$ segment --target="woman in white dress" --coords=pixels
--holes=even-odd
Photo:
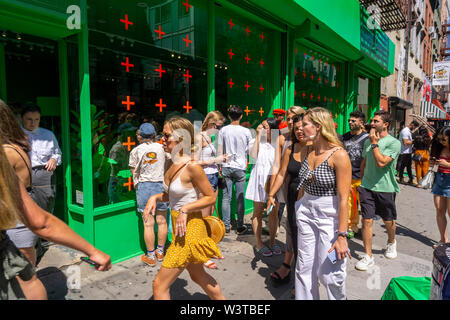
[[[262,228],[262,216],[267,198],[268,186],[270,182],[270,175],[275,158],[275,147],[272,143],[272,136],[278,129],[275,118],[269,118],[263,121],[257,128],[257,133],[256,138],[251,141],[250,146],[250,156],[256,160],[255,164],[251,173],[246,192],[245,198],[253,201],[254,209],[252,220],[252,226],[256,241],[256,251],[264,256],[271,256],[272,252],[270,248],[264,245],[261,238]]]

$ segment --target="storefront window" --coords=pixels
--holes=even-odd
[[[251,21],[242,18],[232,13],[216,10],[215,36],[215,53],[216,57],[215,72],[216,109],[226,114],[227,108],[231,105],[239,105],[244,112],[242,123],[255,128],[263,119],[267,118],[273,101],[274,83],[274,68],[279,65],[275,61],[275,52],[280,46],[280,37],[276,32]]]
[[[204,119],[207,111],[206,77],[207,63],[207,10],[201,7],[201,2],[192,1],[155,1],[145,2],[111,1],[89,1],[89,44],[92,116],[92,132],[94,195],[95,207],[135,199],[135,195],[128,163],[129,152],[136,146],[136,131],[142,122],[152,122],[159,134],[162,130],[162,125],[168,117],[179,115],[192,121]]]
[[[295,105],[301,106],[305,108],[319,107],[323,107],[330,110],[335,118],[338,111],[338,107],[343,103],[341,92],[343,73],[341,64],[332,59],[300,45],[294,45],[295,63],[295,90],[294,97]]]
[[[82,160],[80,109],[79,62],[77,36],[72,36],[67,42],[68,81],[69,95],[69,112],[70,151],[71,165],[70,163],[71,173],[72,203],[82,206],[84,202],[83,197],[83,184],[82,179],[83,175]]]

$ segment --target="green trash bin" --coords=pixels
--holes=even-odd
[[[392,278],[383,295],[381,300],[429,300],[430,296],[431,284],[431,277],[415,277],[405,276],[403,277]]]

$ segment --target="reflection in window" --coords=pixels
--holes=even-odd
[[[223,13],[217,10],[215,29],[216,35],[215,43],[216,65],[215,88],[217,109],[226,115],[227,108],[231,105],[239,105],[244,111],[242,123],[247,122],[249,126],[256,127],[263,119],[268,117],[273,98],[272,93],[273,86],[274,46],[280,46],[279,39],[275,36],[275,32],[250,21],[242,19],[235,15]]]
[[[331,111],[334,117],[337,112],[337,107],[342,101],[340,86],[341,86],[340,80],[342,77],[342,66],[337,62],[330,58],[308,49],[299,45],[295,45],[294,49],[295,59],[295,105],[301,106],[305,108],[318,107],[323,107]]]
[[[94,197],[95,207],[135,199],[134,188],[128,162],[129,153],[136,145],[136,131],[142,122],[152,122],[159,134],[162,130],[162,125],[168,117],[180,115],[192,121],[204,119],[207,110],[206,75],[207,11],[197,6],[195,1],[189,1],[190,6],[186,8],[181,1],[155,1],[138,3],[131,1],[123,2],[122,6],[113,5],[118,1],[92,1],[88,12],[90,20],[89,42],[92,118]]]

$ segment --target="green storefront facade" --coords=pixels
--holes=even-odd
[[[368,100],[366,110],[369,115],[379,109],[380,78],[393,73],[395,46],[381,30],[370,28],[366,13],[357,1],[314,0],[256,0],[252,1],[160,0],[147,1],[115,0],[90,1],[86,0],[0,0],[0,97],[12,106],[29,101],[37,102],[43,110],[43,126],[52,129],[56,134],[63,152],[63,165],[57,171],[58,190],[55,213],[88,241],[111,255],[114,263],[142,254],[145,247],[142,237],[142,223],[136,211],[135,195],[128,166],[128,153],[136,143],[135,130],[139,122],[146,118],[161,126],[169,115],[181,115],[193,121],[202,120],[209,111],[216,110],[224,112],[230,104],[239,104],[244,110],[244,121],[254,128],[276,108],[288,109],[292,104],[306,107],[321,106],[330,110],[341,134],[347,130],[348,114],[358,108],[358,79],[366,79],[368,83]],[[246,203],[246,212],[251,212],[251,203]]]

